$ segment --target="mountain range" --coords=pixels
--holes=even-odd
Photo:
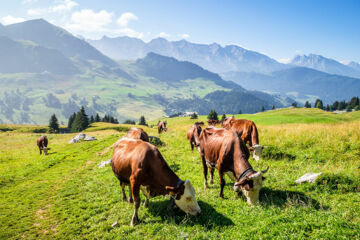
[[[68,117],[74,112],[79,110],[80,106],[85,106],[86,111],[90,116],[98,113],[102,115],[109,114],[117,118],[121,121],[127,119],[138,119],[142,114],[149,118],[156,118],[182,111],[197,111],[201,114],[207,114],[210,106],[226,113],[251,112],[258,111],[263,107],[269,109],[273,105],[280,107],[289,105],[291,101],[276,95],[249,91],[233,82],[224,80],[218,75],[194,63],[152,53],[148,53],[142,58],[130,61],[117,61],[105,55],[82,39],[74,36],[65,30],[49,23],[42,19],[37,19],[5,26],[0,25],[0,49],[3,54],[0,57],[0,123],[47,123],[51,114],[56,113],[61,123],[66,123]],[[184,105],[183,101],[194,101],[197,105]]]

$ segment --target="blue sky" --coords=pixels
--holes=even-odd
[[[211,43],[216,42],[222,45],[236,44],[248,49],[260,52],[278,60],[285,61],[298,54],[316,53],[340,61],[352,61],[360,62],[360,1],[340,0],[336,1],[328,0],[265,0],[261,1],[253,0],[246,1],[226,0],[221,1],[209,0],[205,1],[201,0],[151,0],[55,0],[1,0],[0,21],[5,24],[37,18],[43,18],[56,25],[61,26],[75,35],[80,35],[87,38],[98,39],[105,35],[112,37],[124,35],[140,38],[147,41],[159,36],[172,40],[185,39],[192,42],[201,43]]]

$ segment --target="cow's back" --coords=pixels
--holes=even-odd
[[[47,147],[48,143],[48,140],[46,136],[40,136],[37,140],[37,146],[40,147]]]

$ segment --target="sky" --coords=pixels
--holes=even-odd
[[[110,37],[125,36],[136,37],[146,41],[159,37],[163,37],[169,40],[176,40],[185,39],[191,42],[208,44],[215,42],[224,45],[235,44],[245,48],[265,54],[281,62],[286,62],[298,54],[319,54],[345,63],[351,61],[360,62],[360,0],[335,0],[250,0],[246,1],[236,0],[111,0],[0,0],[0,22],[5,25],[32,19],[42,18],[65,29],[75,35],[93,39],[100,39],[104,34]]]

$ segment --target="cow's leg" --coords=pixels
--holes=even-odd
[[[145,199],[143,206],[146,207],[148,207],[149,201],[149,200],[146,196]]]
[[[194,148],[194,146],[192,142],[191,142],[190,143],[192,152]]]
[[[131,176],[130,181],[131,185],[131,189],[134,201],[134,208],[135,206],[134,212],[130,225],[133,226],[139,223],[138,212],[138,210],[140,206],[140,193],[139,195],[140,188],[139,184],[138,184],[133,176]]]
[[[202,161],[203,167],[204,179],[205,177],[204,186],[204,190],[206,190],[208,186],[207,183],[207,174],[208,170],[205,159],[204,154],[201,154]]]
[[[215,168],[213,167],[211,167],[210,170],[210,184],[213,184],[214,172]]]
[[[220,182],[220,191],[219,196],[222,198],[224,198],[223,191],[225,184],[224,174],[221,166],[220,161],[218,161],[218,167]]]
[[[40,152],[40,156],[42,153],[42,151],[40,147],[39,148]]]
[[[133,203],[132,191],[131,190],[131,185],[129,185],[129,196],[128,201],[129,203]]]
[[[122,199],[123,201],[127,201],[127,199],[125,191],[125,182],[124,184],[121,180],[120,183],[120,184],[122,191],[122,197],[123,195]]]

